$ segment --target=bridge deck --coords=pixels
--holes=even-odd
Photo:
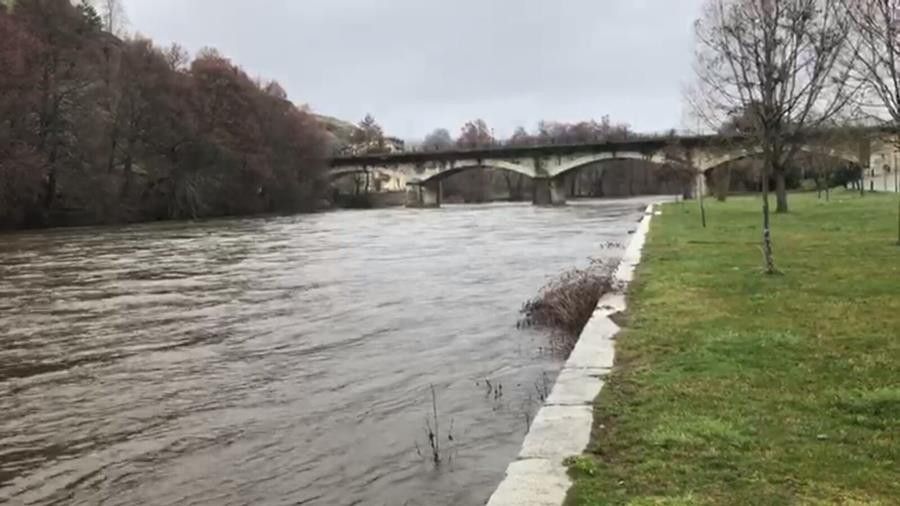
[[[472,149],[464,149],[411,151],[395,153],[338,156],[331,159],[331,166],[336,167],[356,165],[373,165],[451,161],[463,159],[504,158],[518,158],[563,155],[578,153],[627,152],[652,153],[668,146],[675,146],[685,148],[737,145],[753,142],[753,137],[744,135],[730,135],[709,134],[705,135],[648,137],[636,136],[632,139],[584,143],[528,145],[522,146],[499,145]],[[862,134],[897,134],[900,129],[889,127],[855,127],[810,133],[793,140],[807,140],[812,137],[830,137],[847,139]]]
[[[652,152],[668,145],[692,147],[710,144],[740,141],[742,137],[726,137],[710,135],[684,136],[658,138],[638,138],[619,141],[610,141],[590,143],[550,144],[517,146],[501,145],[468,149],[435,150],[431,151],[412,151],[393,153],[341,156],[332,158],[332,166],[357,165],[372,165],[388,163],[415,163],[429,161],[448,161],[460,159],[503,158],[514,158],[526,156],[547,156],[591,152]]]

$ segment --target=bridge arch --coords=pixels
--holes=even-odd
[[[423,183],[429,181],[441,180],[464,171],[472,170],[485,169],[503,170],[519,174],[532,179],[536,178],[536,172],[532,167],[502,160],[488,160],[481,161],[466,161],[449,164],[433,172],[429,171],[425,172],[418,182]]]
[[[401,174],[400,171],[384,167],[345,166],[343,167],[333,168],[327,172],[328,179],[332,181],[347,176],[352,175],[369,173],[375,175],[384,175],[392,177],[397,177]]]
[[[666,163],[665,157],[660,153],[656,153],[648,154],[630,151],[624,151],[622,152],[607,152],[595,153],[565,161],[552,168],[549,172],[550,177],[556,177],[561,176],[591,164],[605,161],[622,160],[636,160],[660,164]]]
[[[728,152],[708,154],[697,161],[697,169],[703,173],[707,173],[711,170],[730,162],[761,156],[763,153],[763,148],[754,146],[750,148],[744,148]],[[808,154],[839,159],[858,165],[862,165],[858,154],[851,153],[843,150],[822,148],[817,146],[808,146],[804,145],[799,147],[798,152]]]
[[[327,172],[326,177],[327,183],[336,188],[340,187],[343,183],[340,181],[344,178],[354,177],[358,186],[360,176],[366,175],[367,187],[370,183],[377,191],[405,191],[409,177],[401,171],[388,167],[372,166],[368,167],[364,166],[344,166],[346,167],[333,168]]]

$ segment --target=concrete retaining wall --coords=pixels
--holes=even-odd
[[[613,276],[621,286],[620,291],[603,296],[592,318],[586,326],[579,340],[559,375],[549,397],[534,419],[517,459],[507,469],[505,478],[488,501],[488,506],[561,506],[571,483],[563,463],[565,458],[583,453],[589,442],[593,420],[593,401],[601,390],[614,362],[614,338],[620,329],[609,317],[626,309],[625,291],[633,278],[635,269],[639,262],[654,212],[652,204],[647,209]]]

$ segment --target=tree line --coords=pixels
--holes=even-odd
[[[613,123],[608,116],[604,116],[601,121],[589,120],[572,123],[548,121],[539,122],[535,131],[530,132],[521,126],[517,127],[511,136],[505,139],[498,139],[483,119],[478,119],[465,123],[455,140],[447,129],[439,128],[427,135],[419,147],[424,150],[441,150],[453,148],[469,149],[496,146],[518,146],[616,141],[624,140],[636,136],[626,123]]]
[[[291,103],[279,83],[256,80],[214,49],[203,49],[192,61],[180,46],[160,48],[147,38],[121,39],[112,33],[119,11],[106,10],[101,14],[87,2],[74,6],[67,0],[20,0],[0,6],[0,228],[11,228],[205,217],[313,209],[324,190],[320,182],[330,151],[329,137],[313,115]]]

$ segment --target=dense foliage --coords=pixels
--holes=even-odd
[[[0,135],[0,228],[184,218],[302,210],[315,206],[321,189],[319,183],[328,150],[328,137],[313,116],[293,105],[277,82],[258,82],[213,49],[202,50],[192,62],[177,45],[163,50],[144,38],[122,40],[103,30],[101,17],[87,5],[72,6],[68,0],[19,0],[13,9],[0,4]]]

